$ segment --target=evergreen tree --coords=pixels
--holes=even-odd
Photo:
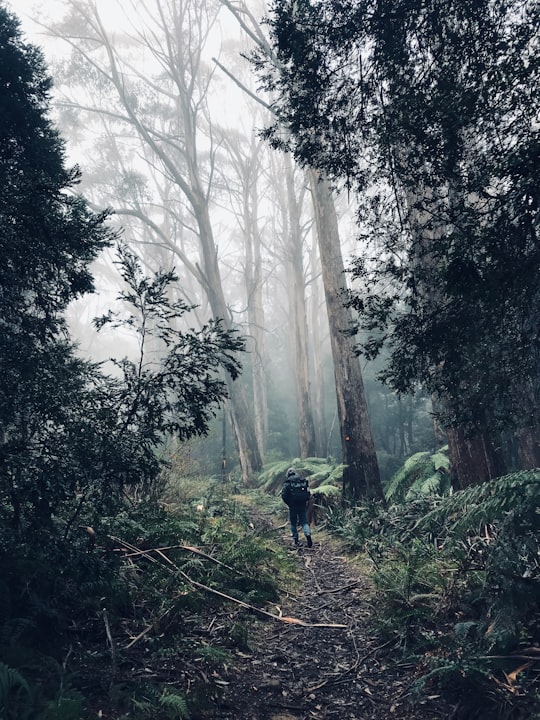
[[[366,334],[361,350],[370,358],[385,344],[391,352],[383,377],[400,392],[412,391],[420,381],[439,402],[439,413],[447,429],[456,432],[464,443],[478,435],[485,450],[488,436],[512,427],[523,441],[522,466],[540,463],[536,437],[539,423],[538,344],[539,263],[537,170],[538,166],[538,95],[534,93],[539,74],[536,34],[539,7],[528,0],[466,2],[366,2],[274,2],[271,23],[274,42],[280,59],[279,74],[258,58],[267,86],[280,93],[277,114],[293,131],[292,149],[303,162],[314,163],[358,191],[362,238],[371,249],[356,262],[355,276],[365,287],[350,298]],[[284,144],[277,125],[267,131],[276,145]],[[490,474],[500,470],[494,455]]]
[[[0,249],[3,260],[0,269],[0,436],[1,507],[4,514],[10,507],[9,524],[16,537],[20,537],[25,524],[49,524],[55,503],[65,496],[71,481],[66,477],[56,486],[52,465],[56,465],[60,477],[65,459],[56,455],[60,435],[67,432],[66,423],[84,385],[84,364],[75,358],[62,314],[69,302],[92,289],[93,285],[88,266],[100,250],[111,241],[112,235],[104,223],[105,215],[91,212],[83,198],[72,192],[80,174],[77,169],[66,169],[63,143],[48,117],[50,85],[40,50],[24,42],[17,19],[0,7],[0,185]]]

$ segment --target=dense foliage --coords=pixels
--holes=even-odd
[[[265,86],[276,94],[274,106],[280,121],[266,133],[276,145],[290,147],[301,161],[322,169],[358,193],[360,236],[371,250],[358,259],[353,272],[363,288],[351,296],[351,303],[358,311],[364,332],[361,350],[371,358],[386,344],[391,353],[382,377],[400,392],[410,391],[419,382],[441,400],[438,410],[445,423],[477,429],[528,428],[534,433],[538,423],[538,320],[540,247],[537,234],[539,201],[536,181],[539,141],[537,120],[539,68],[537,39],[538,5],[528,0],[471,2],[324,2],[275,0],[269,22],[278,62],[272,66],[264,56],[256,58]]]
[[[419,693],[441,692],[455,707],[457,717],[498,718],[530,718],[538,716],[540,698],[537,674],[540,621],[537,600],[540,587],[539,544],[539,471],[517,473],[442,498],[434,494],[417,495],[410,501],[389,506],[373,505],[353,509],[344,514],[337,511],[329,515],[328,526],[353,549],[366,552],[373,563],[377,588],[377,610],[382,636],[395,644],[403,660],[414,663],[418,674],[417,689]]]
[[[40,52],[23,41],[17,20],[0,6],[0,85],[2,98],[0,118],[0,246],[3,261],[0,270],[0,596],[0,649],[4,664],[0,666],[0,715],[7,718],[78,717],[79,699],[76,692],[67,705],[54,709],[25,678],[36,677],[48,687],[56,674],[62,691],[69,654],[69,630],[92,622],[104,606],[118,613],[130,599],[117,551],[107,539],[124,513],[130,525],[136,492],[150,494],[161,476],[160,448],[167,435],[183,439],[205,433],[215,410],[228,394],[219,373],[225,371],[235,378],[241,370],[236,355],[244,343],[233,331],[224,331],[220,323],[211,321],[199,331],[176,329],[189,307],[170,299],[173,272],[145,276],[136,258],[123,245],[119,246],[121,272],[125,288],[120,296],[124,309],[97,322],[126,326],[140,339],[138,361],[115,360],[116,372],[107,376],[103,368],[80,359],[67,331],[64,314],[69,303],[94,288],[89,263],[117,237],[106,226],[107,213],[95,214],[75,189],[79,172],[65,168],[63,143],[48,117],[50,84]],[[160,343],[160,356],[148,354],[149,337]],[[152,499],[145,510],[156,513]]]

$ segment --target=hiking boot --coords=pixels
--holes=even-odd
[[[298,538],[294,538],[294,545],[299,547],[300,543]]]
[[[307,543],[307,547],[310,548],[311,548],[313,543],[312,540],[311,535],[307,535],[306,537]]]

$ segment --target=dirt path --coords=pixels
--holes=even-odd
[[[247,651],[238,653],[238,666],[230,673],[218,717],[222,720],[344,720],[350,718],[365,720],[439,720],[450,718],[451,712],[435,696],[411,709],[409,690],[414,677],[414,667],[398,666],[391,644],[382,645],[373,629],[372,593],[369,578],[357,568],[329,540],[316,538],[313,548],[302,547],[297,551],[299,568],[298,596],[288,596],[280,609],[283,615],[301,621],[306,624],[270,621],[260,623]],[[290,539],[279,530],[279,541],[290,545]]]

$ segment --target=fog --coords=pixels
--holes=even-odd
[[[336,420],[336,393],[354,406],[347,415],[356,418],[348,434],[364,444],[369,427],[353,427],[366,412],[339,384],[361,371],[350,341],[331,348],[330,335],[346,328],[351,316],[336,317],[329,328],[327,307],[312,194],[313,179],[288,156],[271,149],[259,134],[271,121],[271,99],[263,91],[247,58],[257,37],[264,45],[264,5],[258,1],[232,6],[225,0],[136,1],[114,0],[60,0],[46,5],[23,0],[11,4],[29,40],[43,49],[53,82],[54,119],[65,141],[68,163],[79,166],[83,176],[79,189],[96,209],[111,209],[110,223],[151,272],[174,267],[179,279],[174,288],[175,295],[196,306],[185,318],[186,326],[199,327],[214,316],[244,334],[247,344],[242,380],[230,385],[230,416],[236,433],[251,417],[263,460],[285,455],[328,456],[344,462],[344,430]],[[67,318],[82,355],[100,361],[137,353],[137,338],[123,331],[94,331],[91,319],[112,309],[122,311],[116,299],[122,285],[112,247],[93,265],[96,291],[71,305]],[[340,295],[345,281],[341,266],[347,266],[357,248],[352,197],[337,193],[328,196],[339,233],[332,240],[339,253],[337,264],[331,261],[334,280],[325,280],[327,297]],[[382,389],[370,379],[373,402]],[[244,477],[261,463],[241,468]],[[360,454],[373,453],[371,439]]]

